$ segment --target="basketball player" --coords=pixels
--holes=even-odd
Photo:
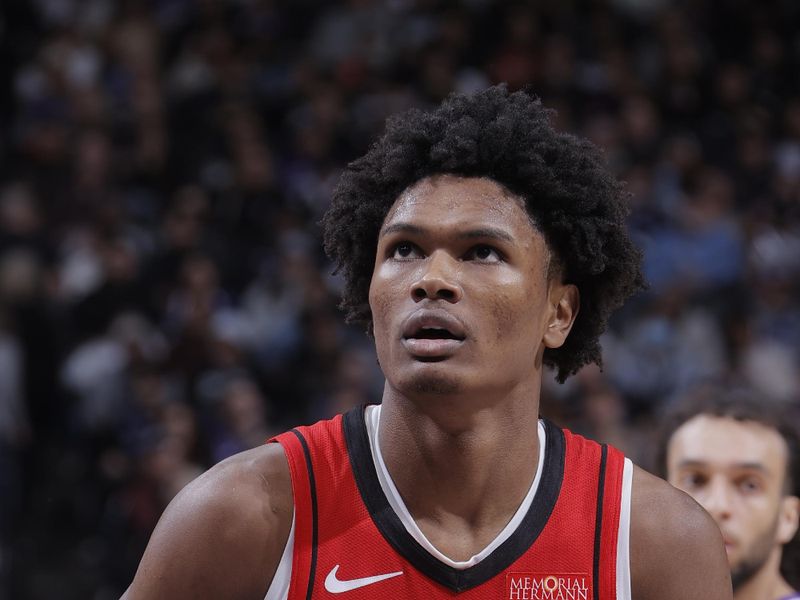
[[[586,440],[537,417],[544,366],[553,367],[561,381],[600,355],[598,340],[610,313],[641,286],[640,256],[626,235],[624,193],[590,143],[552,130],[549,113],[533,97],[498,86],[473,95],[455,95],[431,112],[412,111],[390,121],[384,137],[344,171],[324,221],[326,248],[347,282],[342,305],[351,321],[363,322],[373,337],[386,382],[381,404],[282,434],[275,441],[222,462],[184,489],[166,510],[151,539],[126,599],[201,598],[292,600],[340,597],[344,600],[375,598],[724,600],[732,596],[721,536],[713,521],[691,498],[634,466],[615,449]]]
[[[797,414],[794,419],[748,390],[710,387],[692,394],[680,404],[668,420],[661,462],[672,484],[692,495],[716,520],[722,532],[732,577],[735,600],[800,600],[800,595],[780,571],[784,547],[791,542],[796,545],[800,510],[800,440],[797,429]],[[784,561],[784,571],[797,577],[798,564],[791,565]]]

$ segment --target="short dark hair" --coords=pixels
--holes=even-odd
[[[503,84],[472,94],[454,94],[429,113],[414,109],[388,120],[386,133],[365,154],[345,168],[323,221],[325,250],[346,280],[341,305],[349,322],[363,323],[371,331],[371,316],[368,297],[379,231],[391,206],[403,191],[425,177],[440,174],[490,178],[524,200],[525,207],[535,226],[542,232],[566,282],[576,284],[580,292],[581,308],[564,346],[545,350],[544,363],[557,369],[557,379],[562,382],[588,362],[601,363],[599,336],[605,330],[610,314],[630,296],[644,287],[640,251],[632,244],[626,228],[627,196],[623,187],[609,171],[599,151],[589,141],[556,131],[551,124],[552,113],[529,91],[510,92]]]
[[[800,497],[800,424],[800,407],[767,398],[750,387],[734,383],[707,382],[698,385],[684,394],[664,412],[659,433],[655,467],[658,474],[665,478],[667,474],[667,448],[674,434],[683,424],[700,415],[708,415],[758,423],[776,431],[780,434],[787,446],[787,462],[784,483],[784,494]],[[781,573],[793,587],[800,587],[800,530],[793,539],[783,547]]]

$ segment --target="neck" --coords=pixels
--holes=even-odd
[[[533,481],[538,463],[538,390],[511,395],[502,402],[470,409],[471,404],[455,398],[410,399],[394,391],[387,385],[384,395],[379,432],[380,445],[386,466],[408,509],[422,531],[445,554],[457,560],[466,559],[487,545],[509,521],[523,500]],[[460,531],[458,536],[437,536],[437,531]]]
[[[738,586],[734,594],[734,600],[779,600],[796,592],[780,574],[781,546],[776,546],[762,568],[750,579]]]

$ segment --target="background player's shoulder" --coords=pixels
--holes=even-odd
[[[216,465],[185,487],[168,506],[154,532],[127,598],[188,598],[192,597],[263,598],[277,566],[288,538],[293,511],[290,474],[286,458],[280,444],[268,444],[235,455]]]
[[[658,600],[672,598],[682,598],[686,600],[727,600],[731,598],[730,576],[721,535],[713,520],[691,497],[659,478],[635,466],[634,471],[631,504],[631,572],[633,597],[639,600]]]

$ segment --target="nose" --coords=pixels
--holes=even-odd
[[[422,261],[423,266],[420,275],[412,285],[411,295],[416,302],[425,299],[440,299],[453,303],[458,302],[464,293],[457,281],[458,261],[443,251],[437,250],[430,255],[426,260]]]
[[[724,521],[730,518],[732,513],[732,493],[725,481],[717,479],[711,481],[698,501],[715,520],[719,523]]]

